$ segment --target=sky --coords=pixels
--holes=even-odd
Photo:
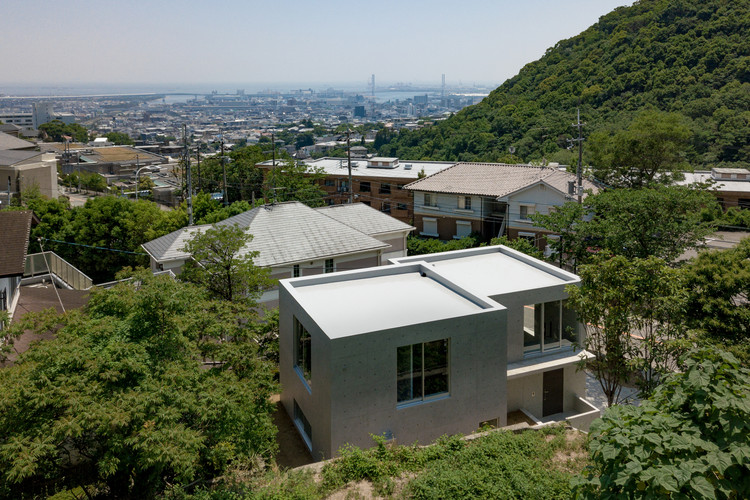
[[[494,87],[516,74],[524,65],[540,58],[557,41],[577,35],[616,7],[633,3],[623,0],[399,0],[314,0],[173,0],[65,0],[4,1],[0,7],[0,94],[7,85],[101,84],[112,85],[160,84],[167,85],[325,84],[350,83],[367,88],[371,74],[376,74],[376,85],[403,83],[440,85],[441,75],[446,74],[446,86],[483,84]]]

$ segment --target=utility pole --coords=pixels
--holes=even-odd
[[[198,186],[198,191],[202,193],[202,186],[200,168],[200,146],[196,146],[197,164]]]
[[[275,135],[272,131],[271,135],[272,147],[272,167],[275,168],[276,164],[276,154],[275,139]]]
[[[221,140],[221,159],[223,171],[223,201],[225,206],[228,206],[227,179],[226,174],[226,163],[224,155],[224,139],[222,133]]]
[[[184,148],[184,160],[187,171],[187,197],[188,223],[189,227],[193,225],[193,209],[191,168],[190,159],[186,129],[186,124],[183,124]]]
[[[351,163],[350,138],[350,130],[351,129],[347,128],[347,153],[348,165],[349,199],[349,204],[353,204],[354,197],[353,194],[352,168]]]
[[[578,129],[578,138],[571,141],[578,142],[578,149],[577,178],[577,192],[578,204],[582,203],[582,196],[583,192],[582,181],[582,144],[583,140],[582,133],[582,128],[586,125],[580,121],[580,108],[577,108],[577,122],[572,125],[574,127]]]

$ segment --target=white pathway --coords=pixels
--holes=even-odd
[[[591,403],[602,411],[607,409],[607,399],[599,383],[592,373],[588,371],[586,373],[586,399]],[[621,404],[632,404],[636,406],[640,404],[640,400],[637,396],[638,390],[632,387],[623,387],[620,396]]]

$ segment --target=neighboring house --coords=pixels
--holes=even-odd
[[[684,180],[678,182],[679,185],[690,185],[709,182],[715,182],[711,189],[724,210],[733,207],[738,207],[742,209],[750,209],[750,170],[741,168],[714,168],[709,171],[686,172]]]
[[[8,202],[8,194],[12,196],[34,186],[38,187],[40,194],[49,198],[57,198],[58,192],[56,161],[54,155],[35,151],[9,150],[0,150],[0,200],[4,203]]]
[[[506,247],[497,246],[395,259],[390,266],[280,281],[280,362],[281,400],[315,459],[331,458],[346,443],[361,447],[372,446],[371,435],[383,435],[402,444],[426,444],[444,434],[471,433],[484,425],[505,426],[509,412],[521,411],[536,422],[568,420],[574,426],[585,429],[600,412],[586,401],[585,372],[577,370],[578,362],[593,355],[575,348],[585,334],[574,313],[566,307],[566,286],[579,284],[579,277]]]
[[[2,248],[0,252],[0,311],[6,311],[12,317],[18,301],[21,281],[25,270],[27,250],[33,214],[31,211],[0,211],[0,235],[2,235]]]
[[[24,140],[17,137],[17,133],[15,136],[4,132],[0,130],[0,150],[32,150],[36,148],[36,144],[29,141]],[[16,127],[13,125],[8,125],[8,127]]]
[[[512,239],[520,237],[529,239],[541,249],[546,247],[547,232],[531,223],[530,216],[535,213],[547,213],[553,208],[573,199],[576,176],[553,167],[483,163],[461,163],[407,185],[404,189],[414,193],[414,223],[418,234],[445,240],[464,237],[477,232],[485,240],[504,235]],[[596,185],[584,179],[583,189],[596,191]]]
[[[431,175],[453,166],[455,162],[401,161],[397,158],[388,158],[374,157],[369,159],[352,158],[352,182],[354,201],[368,205],[407,224],[411,224],[414,217],[412,194],[403,189],[405,185],[422,177]],[[312,168],[321,169],[325,175],[320,187],[326,192],[326,199],[330,205],[344,204],[349,202],[349,179],[348,158],[325,158],[304,160],[304,164]],[[265,170],[273,168],[271,160],[255,165]]]
[[[220,222],[216,225],[239,225],[254,237],[244,250],[248,252],[258,251],[259,255],[254,259],[254,265],[271,268],[271,278],[277,279],[327,273],[345,269],[356,269],[381,265],[394,256],[406,256],[405,236],[414,228],[361,204],[313,209],[299,202],[286,202],[277,204],[261,206]],[[183,228],[141,245],[150,257],[152,271],[171,270],[177,275],[191,256],[183,248],[196,232],[211,229],[211,224]],[[277,303],[278,291],[272,290],[265,293],[260,301],[271,308]]]

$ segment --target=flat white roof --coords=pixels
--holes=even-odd
[[[293,289],[297,300],[329,338],[334,339],[370,332],[472,314],[487,308],[472,300],[468,294],[464,295],[446,286],[429,276],[423,277],[417,270],[377,276],[359,273],[346,280],[336,280],[320,283],[316,279],[306,286],[304,280],[290,280],[289,284]]]
[[[422,260],[449,280],[477,295],[491,297],[516,292],[570,284],[577,282],[579,277],[503,246],[497,246],[402,258],[392,260],[395,262],[404,263]]]
[[[428,176],[453,166],[457,162],[444,162],[410,161],[400,159],[398,166],[394,168],[368,167],[368,159],[352,159],[352,174],[353,178],[362,177],[373,177],[402,178],[406,181],[418,180],[420,174],[424,169],[424,175]],[[346,158],[336,158],[326,157],[324,158],[303,161],[305,165],[322,168],[327,175],[348,175],[348,164]],[[265,165],[271,165],[272,160],[259,163]],[[388,158],[377,158],[381,161]]]

